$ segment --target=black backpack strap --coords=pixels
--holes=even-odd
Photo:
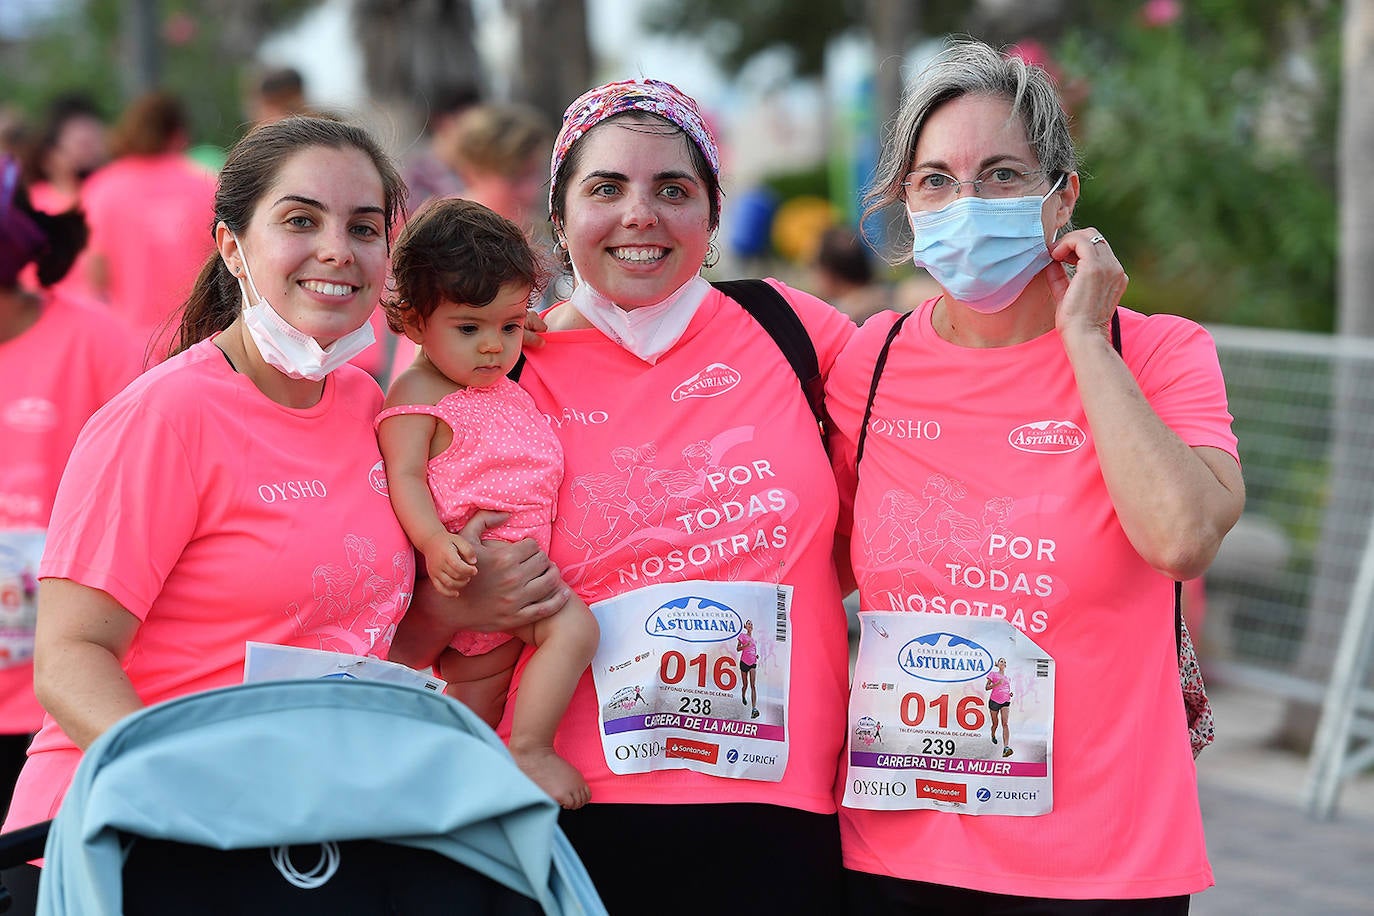
[[[804,396],[824,438],[827,428],[823,399],[824,388],[815,347],[805,326],[785,297],[774,287],[761,279],[742,279],[726,281],[711,281],[714,287],[739,304],[769,333],[797,376]]]
[[[859,431],[855,461],[855,472],[863,454],[868,427],[881,375],[885,366],[891,346],[905,321],[913,313],[908,312],[904,314],[894,323],[887,336],[876,360],[862,424]]]
[[[1174,590],[1175,632],[1177,651],[1182,652],[1183,633],[1182,590],[1184,584],[1180,581],[1174,581]],[[1122,355],[1122,337],[1118,310],[1114,310],[1112,315],[1110,328],[1112,345],[1118,356]]]

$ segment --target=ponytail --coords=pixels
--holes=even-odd
[[[180,322],[169,355],[174,355],[227,328],[233,323],[240,309],[240,291],[236,279],[216,251],[205,262],[196,280],[189,297],[180,310]]]
[[[69,272],[78,255],[85,246],[88,236],[88,228],[80,210],[73,209],[64,213],[52,215],[37,211],[29,211],[34,222],[47,237],[47,243],[35,258],[38,279],[41,286],[48,287],[62,280]]]

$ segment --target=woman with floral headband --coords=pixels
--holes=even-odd
[[[761,320],[699,276],[711,258],[721,205],[718,146],[694,101],[666,82],[634,79],[594,88],[568,107],[552,160],[550,201],[555,239],[576,283],[570,298],[547,313],[546,347],[530,351],[520,379],[563,441],[567,466],[549,553],[568,583],[594,608],[601,626],[601,645],[563,720],[555,747],[588,778],[592,803],[563,816],[563,825],[611,912],[696,912],[717,890],[695,879],[667,886],[663,869],[638,868],[646,842],[672,848],[669,869],[696,858],[714,864],[744,836],[769,836],[741,864],[760,880],[741,882],[732,903],[746,911],[837,912],[843,905],[833,790],[847,685],[846,623],[832,554],[838,495],[815,418],[794,369]],[[491,544],[463,598],[448,604],[419,598],[391,654],[414,664],[429,662],[444,637],[415,639],[425,617],[489,629],[543,610],[534,589],[507,570]],[[779,297],[810,339],[823,377],[854,328],[847,318],[814,297],[768,280],[763,295]],[[759,668],[756,717],[739,700],[745,682],[735,649],[746,620],[753,620]],[[530,574],[548,569],[528,550],[519,556]],[[491,585],[515,583],[519,598],[496,595]],[[574,497],[595,483],[598,500]]]

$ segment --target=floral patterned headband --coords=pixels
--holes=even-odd
[[[562,126],[555,143],[550,170],[550,208],[552,212],[559,169],[574,143],[594,127],[613,116],[628,111],[643,111],[663,117],[683,130],[707,159],[714,176],[719,177],[720,162],[718,145],[694,100],[669,83],[651,79],[636,79],[608,83],[590,90],[570,104],[564,114]],[[719,206],[719,189],[713,204]]]

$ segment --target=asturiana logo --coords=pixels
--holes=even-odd
[[[736,387],[741,381],[740,373],[727,365],[720,363],[713,363],[682,382],[671,394],[671,401],[679,402],[687,398],[707,398],[722,394]]]
[[[388,481],[386,476],[384,462],[380,460],[371,467],[368,475],[369,483],[376,492],[384,496],[388,496],[389,492]]]
[[[707,598],[695,596],[685,596],[664,603],[649,616],[645,624],[646,632],[652,636],[673,638],[689,642],[718,642],[736,637],[742,629],[743,621],[739,614],[730,607]]]
[[[1012,430],[1008,437],[1009,444],[1016,449],[1026,452],[1044,454],[1062,454],[1075,451],[1085,443],[1086,435],[1080,427],[1072,421],[1062,420],[1046,420],[1024,424]]]
[[[898,653],[898,663],[905,672],[921,680],[943,683],[963,682],[986,676],[993,666],[993,658],[989,651],[972,640],[950,633],[936,632],[917,637],[906,643]]]

